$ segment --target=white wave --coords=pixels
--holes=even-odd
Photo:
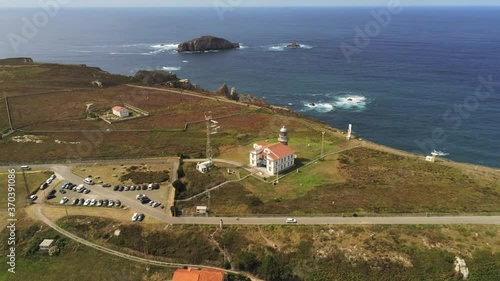
[[[188,63],[190,61],[186,60],[181,61],[184,63]]]
[[[180,67],[174,67],[169,66],[165,67],[162,67],[163,70],[170,71],[177,71],[183,69]]]
[[[286,47],[286,46],[279,45],[277,46],[272,46],[268,47],[268,50],[271,51],[284,51]]]
[[[112,52],[109,54],[114,55],[139,55],[139,53],[134,53],[118,52]]]
[[[367,106],[368,101],[365,96],[355,95],[345,95],[343,96],[338,96],[334,98],[333,106],[337,108],[345,109],[346,110],[350,110],[361,111],[366,109],[366,104]]]
[[[296,48],[287,47],[293,43],[278,43],[280,44],[276,44],[269,46],[263,46],[266,47],[270,51],[284,51],[288,49],[312,49],[313,47],[309,45],[298,43],[296,43],[300,46]]]
[[[437,156],[444,157],[444,156],[448,156],[449,154],[449,153],[441,151],[437,151],[435,150],[431,153],[434,154]]]
[[[92,51],[84,50],[80,50],[76,52],[85,53],[92,53]]]
[[[249,47],[244,45],[240,43],[240,45],[239,49],[248,49]]]
[[[177,50],[178,44],[154,44],[156,45],[151,45],[150,47],[155,49],[170,50]]]
[[[316,111],[324,113],[329,112],[334,110],[334,106],[330,103],[312,103],[308,102],[303,105],[309,110],[316,110]]]

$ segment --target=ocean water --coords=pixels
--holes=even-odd
[[[398,13],[390,13],[387,8],[252,8],[234,7],[222,13],[213,8],[62,9],[43,18],[44,9],[0,9],[0,57],[28,56],[38,61],[88,64],[115,73],[131,75],[142,69],[159,69],[176,72],[179,77],[187,78],[205,88],[214,90],[224,83],[242,93],[250,93],[273,104],[287,107],[345,130],[351,122],[355,135],[386,145],[412,152],[428,154],[435,149],[449,154],[447,159],[500,167],[500,28],[500,8],[423,8],[405,7]],[[179,54],[175,51],[177,44],[202,35],[216,35],[242,44],[242,49],[219,52]],[[300,43],[300,48],[290,49],[285,46],[292,42]],[[352,52],[350,59],[346,59],[345,50]],[[376,14],[390,15],[381,17],[377,23]],[[37,20],[31,31],[27,26]]]

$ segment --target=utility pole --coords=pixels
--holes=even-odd
[[[324,155],[324,149],[323,151],[324,147],[324,137],[325,133],[326,132],[322,131],[322,135],[321,146],[321,159],[323,159]]]

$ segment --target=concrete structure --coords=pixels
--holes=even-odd
[[[439,153],[433,152],[432,151],[431,156],[426,156],[426,161],[433,162],[435,162],[435,159],[438,154]]]
[[[347,133],[346,138],[346,140],[350,140],[350,139],[352,136],[352,124],[349,124]]]
[[[205,214],[209,211],[208,210],[207,206],[197,206],[196,209],[196,213],[199,214]]]
[[[204,268],[200,270],[189,268],[187,269],[177,269],[174,273],[172,281],[225,281],[227,280],[225,272],[221,270],[212,269]]]
[[[39,248],[40,250],[47,251],[53,246],[54,242],[54,240],[52,239],[45,239],[40,243]]]
[[[196,169],[202,173],[207,173],[212,166],[213,166],[213,162],[211,161],[207,161],[205,162],[199,163],[196,165]]]
[[[129,110],[123,107],[119,106],[116,106],[112,108],[113,114],[121,118],[130,116],[130,114]]]

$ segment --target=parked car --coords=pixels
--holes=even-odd
[[[52,189],[49,193],[49,195],[55,195],[57,191],[54,189]]]
[[[90,189],[86,189],[82,192],[85,194],[87,194],[91,192],[91,190]]]
[[[52,182],[52,178],[51,180],[50,178],[46,180],[46,182],[47,184],[51,184]]]
[[[92,199],[87,199],[85,200],[83,205],[86,206],[88,206],[90,204],[91,200]]]
[[[151,201],[148,197],[144,197],[141,199],[141,203],[144,204],[146,204],[150,202]]]
[[[48,178],[51,179],[52,181],[57,177],[55,176],[57,175],[53,174]]]
[[[63,197],[60,201],[59,203],[62,205],[62,204],[66,204],[69,200],[67,197]]]
[[[92,199],[90,203],[90,206],[95,206],[97,202],[97,200],[96,199]]]
[[[297,220],[294,218],[287,218],[286,221],[286,223],[297,223]]]
[[[121,186],[116,185],[118,186],[114,186],[113,190],[116,191],[118,191],[120,187]]]
[[[135,221],[133,222],[137,221],[138,215],[138,213],[134,213],[132,217],[132,221]]]
[[[56,197],[55,195],[47,195],[46,199],[48,200],[52,199]]]
[[[150,201],[148,204],[151,206],[156,202],[154,201]]]
[[[148,185],[148,190],[153,190],[153,185],[154,184],[150,183]]]
[[[102,187],[107,188],[107,187],[111,187],[112,186],[108,183],[104,183],[103,182]]]
[[[137,217],[137,221],[143,221],[144,218],[144,214],[139,214]]]
[[[32,201],[33,201],[37,199],[38,198],[37,195],[32,195],[28,198]]]
[[[138,200],[142,199],[142,197],[146,196],[143,194],[139,194],[137,195],[136,196],[137,201]]]
[[[124,186],[120,186],[119,190],[120,192],[124,191]]]
[[[107,200],[103,200],[103,207],[107,207],[109,203],[109,201]]]
[[[130,186],[125,186],[124,190],[127,191],[131,190],[130,189]]]
[[[23,165],[22,167],[21,165],[21,170],[31,170],[31,167],[27,165]]]
[[[86,199],[80,198],[79,201],[78,205],[81,206],[84,204],[85,200]]]
[[[40,186],[40,190],[42,190],[46,189],[49,185],[49,184],[45,182],[46,183],[44,183]]]
[[[98,200],[97,205],[97,207],[101,207],[103,204],[103,200]]]
[[[115,203],[116,208],[117,207],[120,207],[121,205],[121,201],[117,200]]]
[[[156,202],[151,206],[155,208],[161,205],[161,203],[160,202]]]
[[[111,207],[115,205],[113,204],[115,204],[113,200],[109,200],[108,207]]]
[[[86,178],[82,181],[86,184],[93,185],[94,183],[92,179],[90,178]]]
[[[160,186],[158,183],[154,183],[153,185],[153,189],[156,190],[157,190],[161,187]]]
[[[79,199],[78,198],[74,198],[72,202],[72,205],[77,205],[79,203]]]
[[[131,186],[130,189],[130,191],[135,191],[136,190],[136,186]]]
[[[63,194],[66,194],[66,191],[64,189],[60,189],[59,192]]]
[[[148,186],[145,184],[143,185],[142,186],[142,190],[147,190]]]

